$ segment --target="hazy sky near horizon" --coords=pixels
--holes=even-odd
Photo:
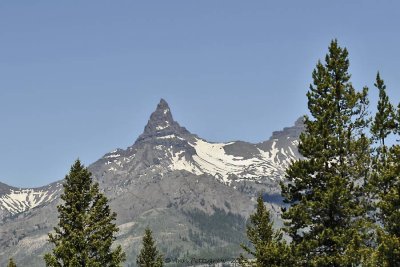
[[[359,89],[366,84],[371,90],[371,104],[375,105],[376,93],[373,84],[378,69],[388,88],[388,93],[395,104],[400,100],[400,77],[399,73],[400,51],[400,4],[396,1],[238,1],[232,0],[170,1],[0,1],[0,182],[19,187],[40,186],[63,178],[73,161],[79,157],[87,166],[114,148],[125,148],[134,143],[160,99],[166,99],[176,120],[190,131],[210,141],[224,141],[239,140],[258,142],[268,139],[273,131],[292,125],[297,118],[307,112],[306,92],[311,81],[311,73],[318,59],[323,59],[330,41],[335,38],[349,50],[353,84]]]

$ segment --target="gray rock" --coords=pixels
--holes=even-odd
[[[263,192],[266,203],[271,210],[277,227],[281,226],[280,213],[281,201],[280,197],[279,182],[284,180],[285,168],[300,156],[297,150],[298,136],[304,128],[301,118],[291,127],[275,132],[269,140],[256,144],[239,141],[227,143],[212,143],[198,137],[174,121],[168,104],[162,99],[151,116],[143,132],[131,146],[125,149],[118,149],[106,154],[88,167],[93,176],[109,199],[112,210],[118,213],[117,222],[120,229],[117,240],[128,254],[127,266],[134,266],[135,257],[140,248],[141,238],[146,224],[151,227],[162,251],[168,257],[182,258],[186,256],[231,257],[237,256],[241,250],[239,244],[245,241],[245,221],[254,210],[255,198],[259,192]],[[62,180],[44,187],[31,189],[19,189],[0,183],[0,265],[4,265],[11,255],[20,266],[44,266],[42,255],[51,249],[51,245],[47,242],[47,235],[58,222],[56,206],[61,203]]]

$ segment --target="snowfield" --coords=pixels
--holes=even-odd
[[[259,153],[252,158],[248,159],[243,159],[243,157],[235,156],[227,154],[224,147],[232,144],[235,142],[223,143],[213,143],[207,142],[201,139],[196,139],[195,143],[190,143],[197,153],[191,159],[187,159],[184,155],[184,151],[173,154],[171,160],[170,170],[184,170],[197,175],[202,174],[210,174],[221,180],[221,182],[229,185],[232,181],[229,176],[237,176],[241,180],[247,179],[256,180],[266,176],[278,176],[283,174],[285,170],[292,160],[297,160],[292,148],[285,150],[276,148],[276,141],[273,142],[271,151],[265,151],[258,149]],[[278,155],[279,152],[284,156],[283,162]]]
[[[48,188],[48,190],[43,189],[39,190],[35,189],[23,189],[17,190],[11,189],[10,192],[0,197],[0,209],[6,210],[12,214],[16,214],[22,212],[23,212],[36,207],[42,204],[52,202],[56,197],[58,192],[62,189],[61,183],[54,188]]]

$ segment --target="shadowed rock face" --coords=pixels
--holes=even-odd
[[[155,111],[151,115],[149,120],[146,126],[145,126],[143,134],[140,135],[136,141],[136,143],[141,142],[145,142],[150,139],[153,139],[157,137],[170,135],[174,134],[183,135],[187,135],[191,133],[184,128],[180,126],[177,122],[173,120],[172,114],[168,104],[164,99],[161,99]]]
[[[278,139],[288,137],[296,139],[298,139],[302,131],[303,132],[305,128],[304,122],[304,118],[303,117],[299,117],[295,122],[294,126],[289,127],[285,127],[283,130],[279,131],[274,131],[270,139]]]
[[[9,191],[13,188],[5,184],[0,182],[0,196],[5,194],[9,192]]]
[[[273,212],[278,227],[281,223],[279,217],[281,201],[279,197],[279,183],[284,177],[284,171],[290,162],[301,157],[297,151],[298,138],[303,128],[302,119],[297,120],[295,125],[273,133],[272,137],[267,141],[257,144],[240,141],[224,143],[211,143],[190,132],[176,122],[166,101],[161,99],[156,109],[151,115],[143,133],[139,136],[133,145],[125,149],[117,149],[106,154],[88,167],[108,198],[113,211],[117,212],[117,223],[120,227],[117,241],[129,255],[127,264],[134,266],[135,256],[139,249],[144,227],[149,224],[165,256],[179,258],[185,253],[193,255],[203,255],[208,251],[218,251],[218,257],[235,257],[240,251],[240,243],[245,241],[245,219],[253,211],[255,197],[259,191],[265,192],[266,203]],[[31,189],[17,189],[0,183],[0,266],[4,265],[11,254],[21,266],[44,266],[41,254],[51,248],[47,242],[47,235],[58,222],[56,206],[61,203],[62,181],[41,188]],[[212,225],[226,225],[223,233]]]

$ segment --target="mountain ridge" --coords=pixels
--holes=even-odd
[[[131,151],[138,146],[147,149],[157,149],[167,144],[182,150],[177,151],[170,151],[172,161],[169,167],[174,170],[185,170],[197,175],[208,173],[216,177],[221,181],[230,184],[229,175],[240,175],[240,171],[234,171],[248,164],[247,160],[252,159],[256,153],[264,153],[259,158],[260,162],[270,160],[270,164],[258,164],[253,161],[253,177],[260,176],[262,172],[257,172],[256,168],[261,168],[263,172],[277,176],[282,175],[283,168],[273,166],[275,161],[286,166],[290,163],[284,159],[287,153],[275,147],[280,138],[284,137],[288,140],[281,140],[280,144],[285,141],[291,155],[290,160],[301,157],[294,148],[299,143],[296,139],[304,127],[302,118],[297,119],[292,127],[286,127],[279,131],[274,131],[268,140],[258,143],[252,143],[244,141],[218,142],[209,142],[191,133],[174,120],[169,105],[165,100],[161,99],[156,109],[151,115],[142,133],[133,144],[125,149],[119,148],[105,154],[91,165],[101,162],[106,165],[110,165],[107,171],[116,171],[123,163],[117,160],[122,156],[129,163],[133,155]],[[41,187],[18,188],[0,182],[0,219],[6,215],[15,214],[35,207],[47,201],[51,201],[53,196],[60,192],[62,179]],[[206,150],[212,151],[218,155],[212,159],[223,163],[221,150],[225,150],[227,156],[231,156],[227,164],[235,168],[231,172],[220,170],[221,166],[213,166],[203,158],[211,155]],[[142,163],[150,165],[157,163],[158,159],[153,157],[146,160]],[[150,142],[155,146],[146,148],[146,142]],[[239,165],[241,159],[247,164]],[[268,172],[267,168],[272,168],[273,172]],[[271,155],[275,153],[285,154],[285,155]],[[264,152],[273,151],[268,155]],[[276,160],[270,157],[276,156]]]
[[[280,218],[279,182],[284,180],[284,170],[291,161],[301,158],[297,151],[298,136],[302,130],[301,120],[297,121],[293,127],[287,127],[280,131],[274,132],[269,140],[255,144],[242,141],[224,142],[209,142],[191,133],[174,120],[167,102],[162,99],[152,114],[142,133],[133,144],[125,149],[117,149],[105,154],[99,159],[88,166],[93,176],[109,199],[111,207],[117,214],[117,223],[121,229],[117,241],[131,255],[127,264],[134,264],[134,256],[138,249],[142,226],[148,224],[154,229],[155,236],[163,241],[159,244],[165,255],[179,257],[185,250],[198,255],[211,248],[222,247],[227,255],[232,255],[240,250],[239,242],[244,242],[245,220],[254,208],[254,199],[259,192],[263,192],[268,206],[273,212],[273,217],[277,224],[281,224]],[[19,263],[32,266],[43,266],[40,255],[50,248],[47,242],[47,234],[57,222],[56,206],[61,203],[59,197],[62,192],[61,180],[39,189],[19,189],[19,201],[10,202],[11,194],[17,194],[4,184],[0,184],[0,264],[5,264],[1,257],[13,254]],[[209,225],[221,223],[221,219],[230,225],[224,233],[215,232]],[[12,204],[16,205],[14,209],[4,209]],[[227,235],[233,237],[227,241]]]
[[[184,134],[192,135],[194,137],[204,140],[203,138],[199,138],[198,135],[190,133],[186,128],[179,125],[173,118],[168,104],[162,97],[159,102],[155,111],[151,115],[146,125],[142,134],[140,134],[132,145],[127,147],[127,150],[138,142],[143,142],[146,138],[153,137],[157,137],[157,133],[164,133],[158,137],[165,138],[172,137],[165,134],[164,135],[165,131],[159,131],[168,128],[156,123],[156,126],[154,126],[154,118],[157,117],[156,121],[158,122],[162,121],[159,115],[160,113],[165,111],[167,115],[166,118],[168,118],[167,122],[172,124],[171,128],[175,129],[179,129],[178,131]],[[230,144],[234,143],[243,144],[254,146],[260,146],[275,139],[279,139],[279,135],[287,135],[291,130],[293,139],[297,137],[304,127],[303,121],[303,117],[299,117],[295,122],[293,126],[288,127],[284,127],[284,129],[277,131],[273,131],[272,135],[267,140],[259,142],[254,142],[238,140],[233,140],[225,142],[211,141],[207,141],[208,143],[215,144]],[[25,187],[15,186],[8,184],[4,183],[0,181],[0,196],[3,191],[1,190],[7,190],[7,188],[11,188],[15,190],[20,190],[35,189],[39,190],[48,186],[51,184],[59,182],[63,180],[57,180],[48,184],[36,187]],[[126,150],[122,148],[117,148],[112,151],[105,153],[100,159],[107,157],[107,156],[111,157],[116,153]],[[161,129],[153,130],[157,127],[164,127]],[[171,135],[175,133],[174,131],[170,131]]]

